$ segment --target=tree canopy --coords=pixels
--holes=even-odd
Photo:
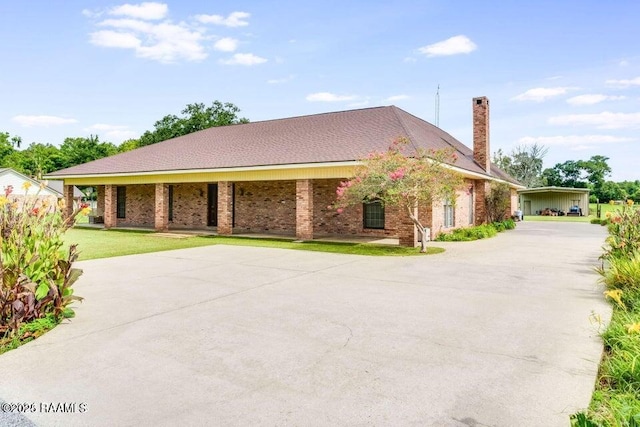
[[[405,138],[398,138],[386,152],[370,154],[363,162],[352,179],[342,182],[336,191],[337,195],[335,206],[339,214],[348,206],[378,201],[384,205],[396,206],[407,213],[421,234],[421,252],[426,252],[426,229],[420,222],[415,211],[419,203],[430,203],[434,200],[449,200],[455,203],[456,191],[464,185],[461,175],[449,168],[445,167],[445,163],[455,163],[457,156],[453,150],[426,151],[418,149],[408,155],[409,141]]]
[[[202,103],[188,104],[182,112],[183,116],[167,115],[155,123],[155,130],[147,131],[138,139],[130,139],[117,146],[110,142],[100,142],[98,135],[86,137],[66,137],[60,147],[47,143],[32,142],[26,149],[19,150],[22,142],[21,137],[4,132],[0,132],[0,167],[8,167],[32,177],[39,179],[44,175],[48,173],[122,152],[130,151],[139,147],[212,127],[243,123],[248,123],[247,118],[238,118],[239,108],[233,104],[214,101],[210,107]]]
[[[144,146],[209,128],[213,127],[244,123],[248,123],[248,119],[237,117],[240,109],[232,103],[222,103],[219,101],[214,101],[211,106],[207,107],[202,103],[188,104],[182,111],[181,117],[172,114],[164,116],[163,118],[155,122],[153,131],[147,131],[139,138],[138,146]]]
[[[499,167],[510,175],[522,184],[529,188],[542,186],[544,182],[542,176],[543,164],[543,160],[549,149],[539,144],[535,143],[532,145],[516,146],[509,155],[505,155],[500,148],[494,155],[493,162]]]

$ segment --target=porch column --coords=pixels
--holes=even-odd
[[[313,239],[313,182],[309,179],[296,180],[296,238],[299,240],[309,240]]]
[[[156,231],[167,231],[169,227],[169,184],[157,183],[155,185],[155,212],[154,227]]]
[[[403,210],[400,212],[399,219],[398,229],[399,245],[401,246],[414,247],[418,246],[418,234],[415,226],[408,213]],[[418,208],[414,208],[414,215],[417,215]]]
[[[114,185],[104,185],[104,227],[108,229],[117,225],[117,187]]]
[[[73,215],[74,209],[74,185],[64,185],[63,188],[64,206],[64,210],[63,214],[65,218],[69,218]]]
[[[233,184],[230,182],[218,182],[218,217],[217,230],[218,234],[227,235],[231,235],[233,226]]]
[[[97,203],[95,215],[104,217],[105,205],[105,196],[104,198],[105,191],[105,187],[104,185],[100,185],[96,187],[96,195]]]
[[[489,184],[487,180],[475,180],[474,182],[475,204],[474,202],[475,214],[474,216],[475,220],[475,225],[479,225],[487,223],[486,201],[486,197],[489,192]]]

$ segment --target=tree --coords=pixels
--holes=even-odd
[[[487,221],[490,222],[502,221],[508,218],[510,206],[510,187],[505,183],[491,182],[490,189],[485,199],[485,204],[487,215]]]
[[[21,138],[17,136],[12,136],[6,132],[0,132],[0,163],[2,166],[9,167],[4,163],[5,158],[15,152],[17,148],[19,148],[21,144]]]
[[[50,144],[32,143],[29,147],[22,152],[23,157],[22,164],[22,172],[39,180],[46,174],[64,167],[64,163],[61,157],[60,150],[56,147]]]
[[[588,184],[583,166],[582,161],[577,161],[570,160],[557,164],[552,168],[543,170],[543,176],[546,180],[547,185],[552,186],[564,187],[587,188]]]
[[[248,119],[244,118],[240,118],[236,115],[241,111],[238,107],[231,103],[222,103],[218,101],[214,101],[211,106],[207,107],[202,103],[188,104],[182,111],[183,116],[169,115],[165,116],[154,124],[155,130],[151,131],[147,131],[139,138],[139,146],[144,146],[209,128],[213,127],[244,123],[248,123]]]
[[[537,187],[543,185],[542,173],[543,159],[549,149],[539,144],[535,143],[531,145],[518,146],[512,150],[511,155],[505,155],[500,148],[494,155],[494,163],[518,181],[527,187]]]
[[[611,169],[607,162],[608,162],[609,158],[601,155],[594,155],[588,160],[580,163],[587,174],[587,179],[596,191],[604,184],[605,178],[611,174]]]
[[[356,172],[354,178],[342,182],[336,191],[337,199],[335,205],[338,213],[349,206],[378,201],[384,205],[396,206],[408,214],[421,236],[421,252],[426,252],[427,235],[425,227],[421,224],[416,214],[416,207],[421,203],[431,203],[435,200],[448,199],[455,203],[456,191],[464,185],[461,175],[446,167],[444,163],[455,163],[457,156],[452,149],[447,150],[429,151],[414,149],[407,138],[398,138],[386,152],[370,154],[368,158],[363,160],[363,165]],[[411,148],[411,155],[404,154]]]
[[[626,199],[627,194],[625,192],[618,184],[612,181],[604,182],[596,196],[601,202],[607,202],[613,200],[622,200]]]
[[[107,142],[100,143],[98,136],[91,135],[87,138],[80,137],[72,138],[66,138],[60,148],[60,153],[63,165],[63,167],[69,167],[116,154],[118,150],[114,144]]]

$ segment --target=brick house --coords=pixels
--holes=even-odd
[[[265,233],[295,236],[303,240],[329,235],[388,236],[398,237],[402,245],[414,245],[418,239],[414,227],[407,215],[389,206],[383,207],[374,203],[350,208],[340,215],[326,207],[335,201],[335,191],[341,180],[351,177],[360,160],[373,151],[385,151],[394,139],[404,136],[417,146],[427,149],[455,148],[459,159],[453,167],[464,176],[466,185],[459,193],[455,206],[445,201],[434,202],[432,206],[419,206],[419,216],[424,225],[429,226],[434,237],[438,232],[485,222],[484,199],[490,181],[506,182],[512,187],[511,212],[516,210],[518,182],[490,163],[489,132],[489,103],[486,97],[473,98],[474,146],[472,150],[442,130],[394,106],[378,107],[273,120],[212,128],[48,174],[51,179],[64,179],[66,197],[72,185],[88,185],[98,187],[98,212],[104,216],[104,227],[131,226],[152,227],[159,231],[183,229],[209,229],[219,234],[246,233]]]

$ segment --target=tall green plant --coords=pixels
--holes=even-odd
[[[68,306],[74,301],[81,301],[80,297],[74,296],[72,286],[83,271],[72,267],[78,256],[77,248],[74,244],[64,254],[62,235],[71,226],[79,213],[86,213],[89,209],[85,206],[80,206],[69,219],[62,216],[62,205],[50,204],[46,198],[38,198],[39,190],[33,197],[27,193],[32,184],[24,182],[25,196],[14,196],[12,186],[6,187],[0,198],[0,335],[11,335],[17,331],[21,324],[52,314],[58,319],[73,317],[74,311]]]

